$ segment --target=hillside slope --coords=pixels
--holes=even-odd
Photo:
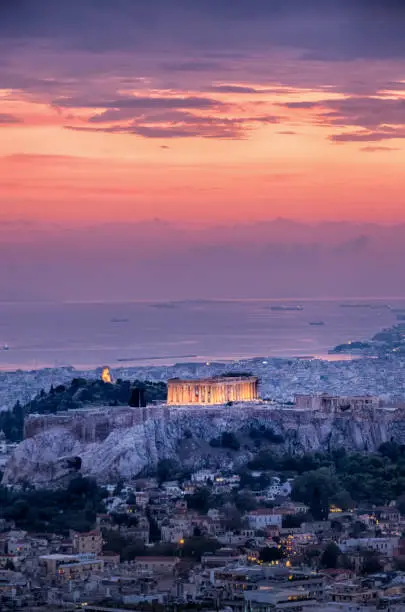
[[[273,434],[259,444],[275,453],[286,452],[293,454],[319,450],[327,450],[344,447],[348,450],[372,451],[378,448],[381,443],[392,439],[401,444],[405,443],[405,416],[402,411],[368,410],[358,413],[324,413],[320,411],[300,411],[278,407],[234,406],[227,408],[180,408],[155,407],[140,409],[126,409],[102,408],[97,415],[91,412],[54,421],[52,417],[18,446],[4,473],[4,483],[27,481],[44,484],[57,477],[61,458],[80,457],[82,474],[94,476],[102,483],[118,477],[131,478],[143,471],[155,468],[160,459],[173,458],[186,468],[194,469],[204,466],[221,467],[245,464],[258,452],[257,436],[252,436],[252,432],[261,428]],[[237,443],[225,447],[214,443],[223,432],[232,433]]]

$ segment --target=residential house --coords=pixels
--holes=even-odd
[[[282,523],[282,514],[276,513],[273,509],[263,508],[258,508],[260,509],[250,511],[247,515],[248,525],[253,529],[257,530],[264,529],[271,525],[275,525],[281,529]]]
[[[101,553],[103,545],[103,541],[101,532],[98,528],[94,530],[89,532],[79,532],[71,531],[70,536],[72,540],[73,550],[73,554],[92,554],[97,555]]]

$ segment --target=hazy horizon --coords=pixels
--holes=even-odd
[[[305,223],[282,219],[271,221],[258,223],[203,226],[171,223],[161,220],[133,223],[99,224],[67,227],[63,225],[20,222],[0,224],[0,253],[5,264],[0,270],[0,289],[2,301],[108,301],[207,299],[270,299],[400,297],[405,281],[405,271],[402,264],[405,257],[405,224],[382,225],[369,223],[334,222]]]

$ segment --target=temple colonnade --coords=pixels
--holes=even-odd
[[[170,405],[187,405],[194,404],[201,405],[224,404],[228,402],[253,401],[258,399],[258,381],[257,377],[230,377],[232,376],[195,380],[190,380],[170,379],[168,382],[168,390],[167,403]]]

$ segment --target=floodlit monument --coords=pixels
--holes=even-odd
[[[177,379],[168,379],[168,386],[167,405],[215,405],[225,404],[229,402],[237,402],[254,401],[259,399],[258,390],[258,378],[254,376],[223,376],[204,379],[191,380]]]

